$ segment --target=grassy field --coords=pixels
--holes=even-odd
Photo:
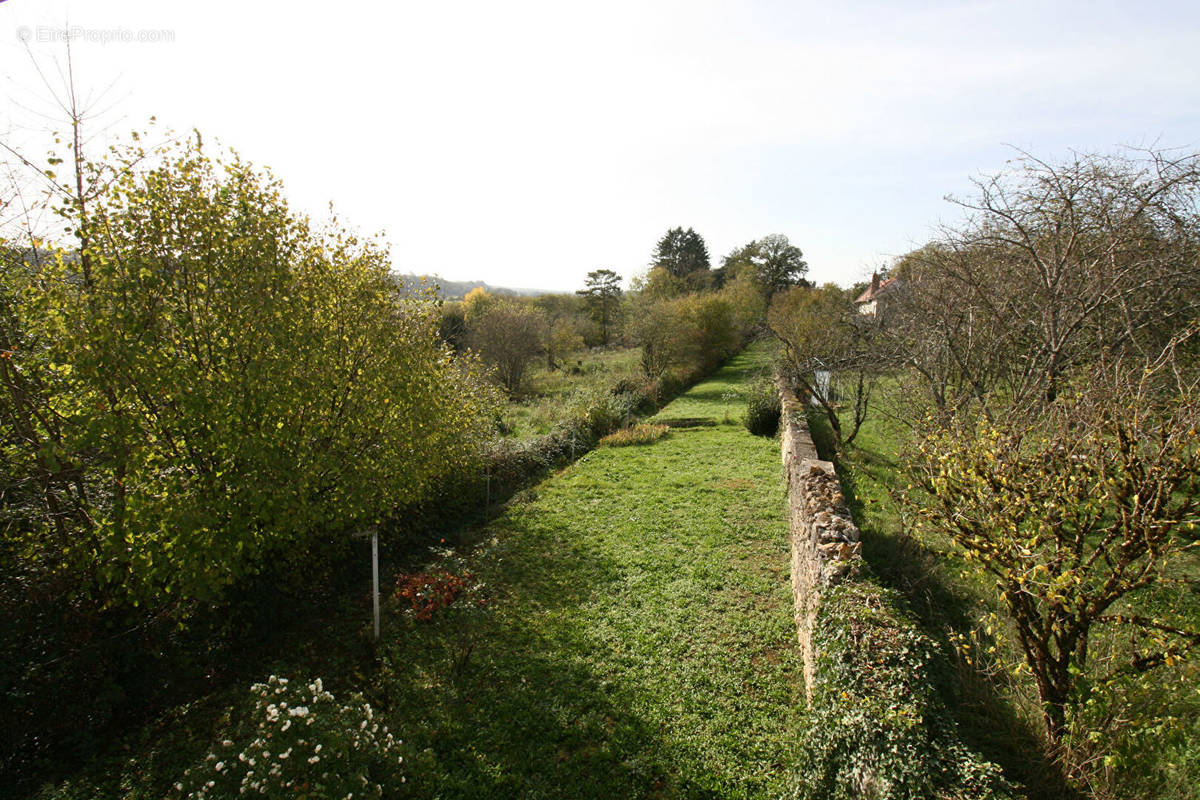
[[[383,645],[373,650],[362,637],[367,616],[361,597],[348,604],[343,615],[291,633],[262,673],[321,678],[339,698],[361,691],[404,745],[406,783],[385,788],[385,796],[489,798],[700,797],[741,798],[778,797],[785,789],[795,755],[803,691],[789,589],[785,514],[776,440],[751,437],[738,421],[740,387],[761,368],[766,354],[752,349],[661,411],[660,419],[697,418],[651,444],[599,449],[515,499],[493,520],[436,550],[421,568],[468,576],[469,591],[424,621],[393,599],[385,604]],[[41,798],[160,797],[184,766],[202,759],[246,704],[244,686],[176,710],[71,781],[44,788]]]
[[[501,418],[510,435],[518,439],[525,439],[548,433],[559,423],[569,418],[581,399],[589,392],[607,391],[622,378],[640,379],[640,348],[585,351],[577,354],[559,369],[549,370],[542,360],[533,365],[524,394],[507,405]]]

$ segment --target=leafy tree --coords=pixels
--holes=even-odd
[[[609,344],[609,328],[619,304],[621,295],[620,276],[609,269],[600,269],[588,273],[585,289],[580,290],[576,293],[586,298],[593,314],[601,326],[601,337],[603,345]]]
[[[483,316],[490,308],[501,301],[500,296],[487,292],[482,286],[476,286],[466,293],[462,301],[461,306],[464,319],[468,324]]]
[[[688,280],[684,278],[678,278],[672,275],[665,267],[651,267],[645,276],[635,277],[631,283],[631,291],[640,297],[645,299],[664,300],[678,297],[688,292]]]
[[[752,241],[744,245],[736,248],[722,258],[721,266],[714,272],[714,283],[720,289],[740,276],[747,275],[757,279],[757,270],[755,261],[759,256],[758,241]]]
[[[542,352],[546,323],[545,314],[518,300],[497,298],[486,304],[483,310],[470,317],[468,341],[484,362],[493,368],[499,381],[511,396],[520,392],[529,363]]]
[[[716,281],[720,286],[743,275],[751,275],[757,284],[768,304],[776,293],[790,286],[807,285],[804,276],[809,268],[799,248],[791,244],[787,237],[781,234],[771,234],[735,249],[722,259],[722,266],[717,272]]]
[[[82,251],[58,250],[3,273],[5,305],[0,362],[0,415],[14,435],[4,438],[5,488],[5,544],[28,554],[50,585],[70,585],[102,606],[134,602],[184,613],[191,601],[211,601],[277,556],[318,559],[345,539],[337,533],[379,520],[396,507],[422,500],[443,476],[475,460],[487,432],[481,422],[493,400],[469,362],[459,367],[438,338],[436,305],[400,295],[381,249],[331,224],[321,231],[288,210],[277,182],[234,156],[215,161],[195,138],[157,153],[119,147],[105,165],[112,177],[84,208],[68,199],[58,210],[74,228],[87,231]]]
[[[680,226],[670,230],[658,241],[651,262],[652,267],[664,268],[672,277],[684,278],[698,272],[707,272],[710,268],[710,258],[704,239],[690,227],[685,231]]]
[[[670,368],[696,359],[699,351],[700,330],[686,312],[685,299],[678,298],[673,300],[653,301],[643,304],[636,310],[632,330],[634,342],[642,348],[641,366],[645,375],[652,380],[659,378]]]
[[[753,243],[754,253],[750,258],[768,301],[778,292],[790,286],[803,285],[808,266],[800,249],[791,243],[784,234],[771,234]]]
[[[586,323],[580,310],[581,298],[570,295],[548,294],[533,298],[532,305],[543,314],[545,322],[543,329],[543,347],[546,357],[547,368],[553,370],[557,368],[560,362],[574,353],[584,348],[585,342],[581,329]]]

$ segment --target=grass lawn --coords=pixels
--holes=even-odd
[[[649,445],[598,449],[514,502],[504,514],[476,534],[475,551],[457,567],[469,569],[487,601],[483,608],[457,603],[430,623],[406,620],[385,647],[379,687],[385,696],[390,727],[404,737],[412,753],[409,789],[421,797],[771,797],[782,792],[792,754],[802,689],[787,573],[786,527],[776,441],[753,438],[737,423],[673,429],[667,437]],[[763,353],[745,354],[663,410],[660,416],[723,419],[728,400],[720,399],[760,366]]]
[[[653,444],[599,448],[513,500],[497,517],[433,553],[423,569],[468,574],[471,591],[423,622],[394,599],[385,602],[382,645],[372,649],[361,634],[371,626],[363,597],[286,635],[250,679],[168,713],[72,778],[43,788],[38,798],[161,798],[184,767],[201,759],[248,707],[247,685],[272,673],[309,679],[320,676],[340,700],[356,690],[364,695],[403,744],[406,783],[385,788],[384,796],[487,798],[763,798],[783,795],[795,758],[804,693],[788,577],[785,505],[777,440],[752,437],[741,424],[740,387],[766,364],[766,351],[752,348],[659,413],[661,418],[701,417],[711,424],[676,427]]]

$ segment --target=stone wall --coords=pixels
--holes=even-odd
[[[810,702],[816,677],[812,635],[822,591],[855,570],[861,562],[860,533],[850,514],[833,463],[820,459],[804,418],[803,406],[785,380],[778,380],[782,409],[782,459],[788,488],[791,555],[791,578],[799,638],[803,653],[806,693]]]
[[[900,594],[881,585],[862,558],[860,533],[851,516],[834,465],[819,458],[804,417],[804,408],[785,381],[779,380],[782,409],[782,456],[789,497],[791,577],[798,634],[803,656],[808,711],[794,794],[799,800],[826,800],[832,796],[892,800],[986,798],[1007,800],[1020,796],[997,768],[963,743],[931,676],[939,656],[933,642],[921,632]]]

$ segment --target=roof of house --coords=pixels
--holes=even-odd
[[[872,284],[861,293],[855,301],[856,304],[863,304],[876,300],[879,296],[896,287],[899,280],[896,276],[880,281],[877,274],[873,276]]]

